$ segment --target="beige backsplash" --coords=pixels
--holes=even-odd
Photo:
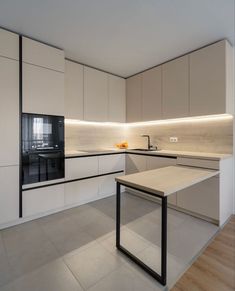
[[[195,151],[221,153],[232,153],[233,141],[233,121],[230,119],[220,120],[212,120],[191,122],[191,121],[173,124],[166,124],[134,126],[101,126],[82,124],[66,124],[65,134],[66,142],[66,150],[87,150],[108,148],[112,148],[115,144],[125,140],[127,140],[129,144],[129,148],[137,148],[146,146],[147,140],[139,136],[142,134],[149,134],[151,137],[152,143],[161,149]],[[169,139],[171,136],[178,137],[178,143],[170,143]]]

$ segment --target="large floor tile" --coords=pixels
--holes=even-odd
[[[8,285],[0,289],[0,291],[59,291],[81,291],[83,290],[78,282],[69,270],[62,260],[59,259],[36,270],[26,275],[19,278]]]
[[[0,234],[0,287],[6,284],[12,280],[12,270],[9,263],[7,255],[3,241],[1,233]]]
[[[156,290],[153,286],[146,284],[146,281],[142,280],[137,274],[133,272],[125,266],[122,266],[101,280],[95,285],[89,289],[87,290],[92,291],[141,291],[145,290],[146,291],[151,291]]]
[[[78,251],[73,255],[64,257],[65,262],[84,288],[88,288],[95,284],[102,278],[119,267],[121,265],[121,261],[111,254],[104,248],[98,243],[93,243],[90,247],[85,249],[86,250]]]

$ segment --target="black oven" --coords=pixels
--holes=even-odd
[[[22,118],[22,180],[22,185],[57,179],[64,178],[64,117],[59,116],[55,116],[35,114],[23,113]]]

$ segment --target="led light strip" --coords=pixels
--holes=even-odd
[[[212,121],[232,120],[233,116],[229,114],[220,114],[218,115],[211,115],[203,116],[189,117],[173,119],[161,120],[148,121],[138,122],[128,123],[108,122],[98,122],[88,121],[69,119],[65,119],[65,124],[74,125],[84,125],[101,126],[106,127],[104,126],[109,126],[123,127],[144,126],[158,125],[171,124],[184,123],[188,123]]]

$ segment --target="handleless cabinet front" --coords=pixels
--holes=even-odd
[[[124,171],[125,169],[125,155],[123,154],[116,154],[112,155],[107,155],[99,156],[99,174],[103,174],[118,171]]]
[[[94,157],[83,157],[66,159],[65,162],[65,179],[68,180],[78,179],[82,178],[87,177],[98,175],[98,157],[96,156]]]
[[[6,30],[0,28],[0,56],[6,57],[12,59],[19,60],[19,35],[16,34]]]
[[[96,122],[108,121],[108,74],[98,70],[88,67],[84,67],[84,120],[89,121],[98,121]]]
[[[142,74],[139,74],[132,77],[131,77],[126,80],[126,121],[129,122],[135,122],[142,121]]]
[[[64,116],[64,73],[59,72],[33,65],[25,63],[23,63],[23,112],[29,113],[33,113]]]
[[[137,173],[143,171],[145,171],[147,169],[146,166],[146,156],[142,155],[128,154],[126,154],[126,174],[130,174]]]

